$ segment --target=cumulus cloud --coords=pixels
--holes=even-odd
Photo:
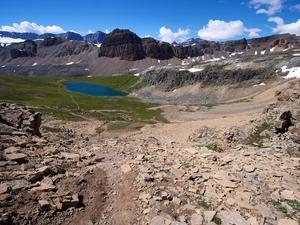
[[[19,24],[14,22],[12,26],[6,25],[1,27],[2,32],[3,31],[14,32],[31,32],[39,34],[48,33],[59,33],[66,32],[59,26],[53,25],[47,26],[39,25],[33,22],[24,21]]]
[[[191,29],[183,29],[179,28],[177,32],[174,32],[170,29],[164,26],[160,28],[159,38],[163,41],[171,43],[176,42],[182,42],[188,39],[189,38],[190,30]]]
[[[255,28],[253,28],[249,29],[245,28],[245,32],[248,32],[248,37],[251,38],[255,38],[260,37],[259,32],[261,32],[261,29]]]
[[[267,20],[270,22],[273,22],[277,24],[277,25],[273,30],[274,33],[281,33],[279,34],[288,33],[293,34],[300,35],[300,20],[299,18],[296,22],[288,23],[290,24],[285,24],[284,20],[282,18],[278,17],[271,17]]]
[[[259,14],[266,14],[270,16],[276,14],[274,13],[280,12],[283,7],[283,4],[284,0],[250,0],[250,5],[256,9],[256,13]]]
[[[217,20],[209,20],[208,24],[198,31],[198,36],[203,39],[210,40],[218,40],[227,39],[242,35],[247,32],[250,38],[257,37],[260,35],[258,34],[261,30],[257,28],[249,28],[251,29],[246,28],[243,22],[239,20],[226,22],[227,21]]]

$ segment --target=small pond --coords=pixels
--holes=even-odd
[[[100,85],[92,83],[83,82],[77,81],[73,82],[67,82],[65,85],[65,87],[67,91],[76,92],[83,94],[95,96],[125,96],[128,95],[124,92],[119,91],[112,88],[107,87]]]

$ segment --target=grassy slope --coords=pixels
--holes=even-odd
[[[106,77],[93,77],[89,78],[85,77],[70,77],[66,78],[58,77],[35,77],[13,76],[0,76],[0,101],[12,102],[20,104],[29,105],[37,108],[41,111],[61,118],[73,120],[80,119],[80,117],[94,117],[103,120],[131,121],[132,122],[146,122],[165,121],[159,111],[147,110],[154,104],[144,103],[135,98],[129,97],[99,97],[83,95],[78,93],[72,93],[64,90],[64,82],[78,80],[86,82],[91,82],[104,85],[122,91],[127,91],[138,81],[138,77],[130,76]]]

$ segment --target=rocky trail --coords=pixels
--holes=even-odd
[[[300,131],[300,83],[296,80],[286,88],[276,92],[276,98],[272,97],[269,105],[254,112],[233,115],[223,118],[214,117],[199,121],[192,121],[177,123],[148,125],[134,132],[106,135],[97,131],[105,124],[101,121],[89,120],[74,122],[57,121],[52,118],[44,118],[27,108],[9,104],[1,104],[0,131],[0,224],[32,224],[129,225],[171,225],[298,225],[300,218]]]

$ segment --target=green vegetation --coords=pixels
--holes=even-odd
[[[204,196],[198,195],[196,199],[197,202],[199,206],[203,207],[205,209],[209,209],[210,207],[209,203],[202,197]]]
[[[200,107],[201,109],[201,105],[203,107],[207,107],[207,109],[211,109],[219,105],[221,105],[221,103],[209,103],[205,104],[201,104]]]
[[[275,209],[276,209],[281,212],[286,213],[287,213],[288,210],[287,209],[282,203],[283,202],[277,201],[273,203],[275,204],[274,205]]]
[[[215,216],[213,219],[213,222],[218,225],[221,225],[222,223],[221,219],[219,217]]]
[[[114,88],[120,91],[127,91],[131,88],[138,82],[139,78],[134,76],[126,75],[127,76],[103,77],[36,77],[14,76],[0,76],[0,101],[10,102],[33,107],[38,111],[65,120],[81,120],[87,117],[91,117],[102,120],[111,121],[124,121],[132,123],[140,122],[145,123],[153,123],[158,121],[167,122],[160,114],[160,110],[151,110],[148,108],[156,106],[155,104],[145,103],[136,98],[126,96],[118,97],[100,97],[84,95],[79,93],[66,92],[63,83],[73,81],[81,81],[94,83],[104,85],[108,87]]]
[[[286,203],[290,206],[296,211],[300,212],[300,201],[294,200],[290,200]]]
[[[207,148],[213,151],[218,152],[219,152],[219,148],[217,143],[210,143],[206,145]]]
[[[255,132],[247,139],[246,144],[260,147],[260,148],[264,147],[264,143],[263,145],[265,139],[270,139],[270,136],[267,134],[263,134],[264,131],[272,130],[271,129],[273,125],[272,120],[269,118],[265,120],[261,125],[257,127]]]
[[[45,131],[53,133],[58,133],[62,131],[62,129],[57,127],[52,127],[44,126],[41,128]]]
[[[101,127],[97,127],[95,130],[97,134],[101,134],[105,129]]]
[[[141,128],[143,126],[139,123],[134,123],[126,121],[113,121],[109,123],[106,126],[106,130],[118,130],[123,129],[136,130]]]
[[[205,70],[224,70],[226,67],[227,66],[231,64],[227,63],[223,63],[225,64],[221,63],[223,64],[210,64],[206,66],[205,65]]]

